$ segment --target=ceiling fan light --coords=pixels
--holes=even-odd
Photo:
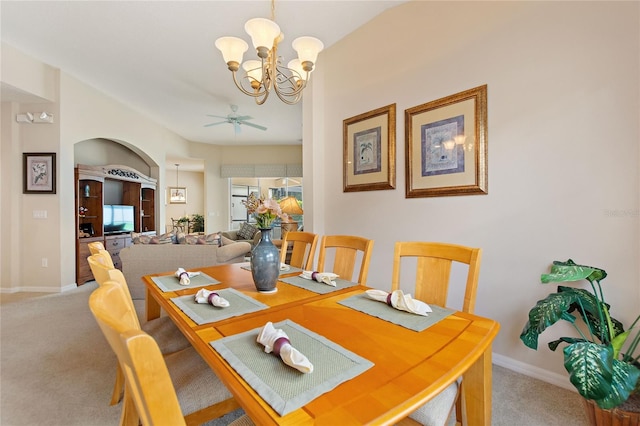
[[[322,42],[318,39],[314,37],[305,36],[303,37],[298,37],[292,42],[292,46],[298,54],[298,58],[301,63],[308,62],[315,63],[317,59],[319,52],[323,50],[324,46]]]
[[[248,50],[248,44],[243,40],[239,38],[227,36],[219,38],[215,41],[215,45],[222,53],[225,63],[234,62],[241,63],[243,58],[243,54]]]
[[[274,41],[280,34],[280,27],[274,21],[263,18],[253,18],[246,22],[245,26],[245,30],[251,37],[253,45],[256,49],[263,47],[269,50],[273,47]]]

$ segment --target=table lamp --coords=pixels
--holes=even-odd
[[[279,204],[282,212],[288,214],[289,216],[294,215],[299,215],[303,214],[303,211],[299,205],[297,199],[292,196],[288,196],[280,201]],[[286,233],[290,231],[294,231],[298,229],[298,222],[294,221],[288,222],[281,222],[281,239],[284,239]]]

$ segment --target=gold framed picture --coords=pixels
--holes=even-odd
[[[488,194],[487,107],[487,86],[483,85],[475,88],[405,110],[406,176],[406,198],[483,194]]]
[[[395,189],[395,152],[396,103],[343,120],[343,192],[348,192]]]

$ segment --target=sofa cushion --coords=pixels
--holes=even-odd
[[[183,232],[179,232],[177,235],[178,244],[192,244],[211,245],[215,245],[220,246],[220,237],[219,233],[215,233],[206,235],[196,235],[186,234]]]
[[[241,226],[237,233],[238,239],[247,240],[252,240],[256,232],[258,232],[258,228],[255,226],[248,223],[244,222]]]
[[[221,245],[222,246],[224,246],[230,244],[236,243],[236,241],[228,238],[224,236],[221,236],[221,241],[220,239]]]

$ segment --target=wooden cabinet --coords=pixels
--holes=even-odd
[[[81,238],[77,239],[77,243],[76,252],[77,256],[76,267],[76,280],[78,286],[94,279],[92,272],[86,259],[91,254],[88,245],[89,243],[97,241],[103,241],[103,237],[88,237],[86,238]]]
[[[112,256],[116,268],[121,269],[119,254],[121,249],[131,244],[131,233],[105,234],[104,212],[105,198],[115,197],[110,191],[105,191],[105,184],[112,184],[117,181],[116,187],[121,188],[116,195],[117,203],[107,202],[106,204],[119,204],[133,206],[134,214],[134,232],[154,233],[156,229],[155,200],[156,180],[141,174],[130,167],[117,165],[99,166],[77,165],[75,172],[76,233],[76,281],[78,285],[94,279],[86,259],[90,254],[88,247],[88,242],[101,241]]]
[[[106,236],[104,240],[104,244],[105,248],[110,254],[112,258],[114,265],[117,269],[121,269],[120,250],[131,245],[132,240],[130,234],[122,235]]]
[[[142,188],[141,191],[142,195],[141,202],[141,214],[140,212],[142,223],[141,228],[141,232],[147,232],[155,230],[155,189],[151,188]]]

